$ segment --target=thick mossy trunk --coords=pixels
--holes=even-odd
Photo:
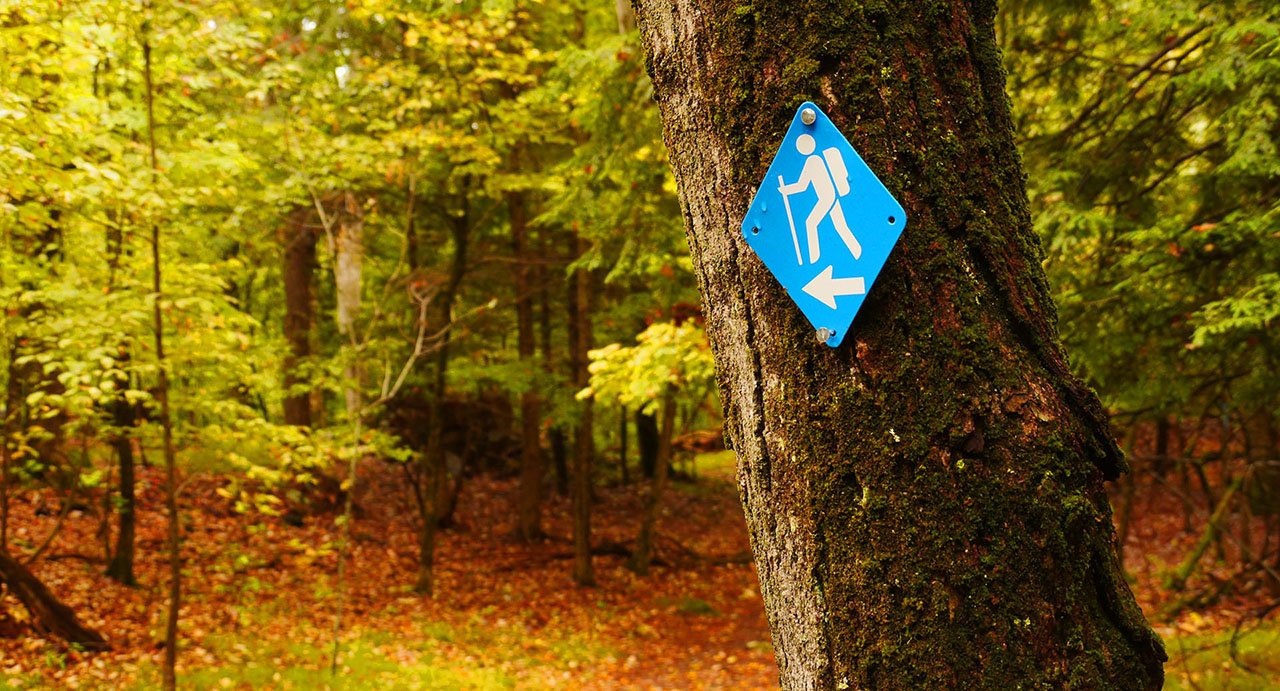
[[[726,432],[739,456],[739,482],[784,688],[1158,688],[1165,655],[1118,569],[1110,510],[1102,484],[1124,468],[1097,397],[1071,375],[1056,332],[1056,319],[1029,216],[993,28],[994,3],[939,0],[921,3],[787,2],[756,0],[637,0],[636,8],[684,209],[726,410]],[[911,220],[841,348],[821,346],[803,316],[741,238],[738,225],[798,105],[806,99],[821,105],[905,207]]]

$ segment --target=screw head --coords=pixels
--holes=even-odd
[[[816,338],[819,343],[826,343],[834,333],[826,327],[820,327],[816,333]]]
[[[801,120],[804,125],[812,125],[816,120],[816,112],[811,108],[805,108],[801,113]]]

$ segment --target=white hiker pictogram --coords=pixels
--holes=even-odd
[[[799,136],[795,143],[797,151],[807,157],[798,180],[789,184],[779,175],[779,189],[784,201],[798,263],[804,264],[788,197],[812,186],[817,198],[817,202],[805,220],[806,236],[810,264],[817,263],[821,255],[818,228],[822,220],[829,215],[837,233],[849,250],[855,260],[860,259],[863,250],[848,226],[838,198],[850,194],[849,175],[839,150],[834,147],[824,149],[821,155],[815,154],[816,144],[814,138],[806,133]]]

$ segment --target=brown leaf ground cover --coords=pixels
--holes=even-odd
[[[216,491],[224,482],[215,475],[196,475],[183,488],[186,588],[178,671],[184,688],[436,688],[735,689],[776,688],[776,671],[753,567],[736,562],[749,545],[731,476],[731,453],[703,456],[698,481],[674,483],[660,524],[659,566],[642,579],[626,569],[619,555],[596,556],[597,588],[578,588],[569,579],[568,502],[553,496],[546,510],[548,539],[530,546],[511,542],[513,481],[481,477],[464,484],[455,527],[441,533],[437,596],[429,599],[410,592],[416,561],[415,510],[399,469],[373,460],[361,465],[338,669],[331,675],[337,531],[333,514],[308,516],[300,528],[273,517],[240,515]],[[125,588],[104,577],[99,521],[88,512],[73,511],[49,550],[33,567],[38,575],[114,646],[110,653],[84,654],[33,634],[25,613],[11,596],[0,600],[0,678],[11,688],[152,688],[157,686],[164,611],[162,477],[155,469],[143,471],[140,488],[138,588]],[[1210,603],[1158,619],[1179,594],[1166,589],[1161,578],[1198,537],[1182,521],[1182,502],[1157,487],[1140,486],[1126,557],[1139,599],[1170,646],[1169,688],[1280,689],[1280,627],[1254,616],[1269,598],[1266,588],[1224,594]],[[633,537],[641,505],[638,486],[598,488],[594,516],[596,544],[625,543]],[[25,492],[15,502],[10,534],[18,552],[42,542],[52,522],[53,495]],[[1191,589],[1222,576],[1211,563],[1187,587]]]
[[[182,684],[200,688],[764,688],[776,687],[774,663],[753,567],[742,563],[712,563],[718,557],[739,557],[748,547],[743,517],[723,464],[694,483],[675,483],[660,524],[659,556],[665,563],[643,578],[624,568],[622,556],[596,556],[597,588],[578,588],[570,580],[568,501],[554,496],[546,509],[548,540],[529,546],[511,542],[513,481],[480,477],[464,484],[455,526],[440,535],[437,596],[428,599],[410,592],[416,565],[415,510],[399,469],[371,460],[361,466],[344,618],[337,675],[330,675],[338,530],[332,515],[309,516],[300,528],[265,515],[247,519],[215,492],[223,482],[214,476],[196,476],[183,488],[185,585],[179,672]],[[140,588],[126,588],[104,577],[99,521],[87,512],[74,511],[49,550],[32,568],[63,599],[112,642],[112,652],[85,655],[33,634],[17,601],[5,597],[0,609],[0,673],[12,688],[150,688],[156,684],[163,636],[164,532],[160,473],[154,468],[141,474],[138,573]],[[631,541],[641,512],[638,486],[597,489],[594,536],[598,544]],[[54,497],[27,493],[15,502],[12,531],[16,544],[38,544],[54,521],[45,514]]]

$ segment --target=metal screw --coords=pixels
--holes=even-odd
[[[816,112],[811,108],[805,108],[801,113],[801,119],[804,125],[813,125],[816,120]]]
[[[832,331],[826,327],[820,327],[816,333],[817,341],[820,343],[825,343],[834,335]]]

